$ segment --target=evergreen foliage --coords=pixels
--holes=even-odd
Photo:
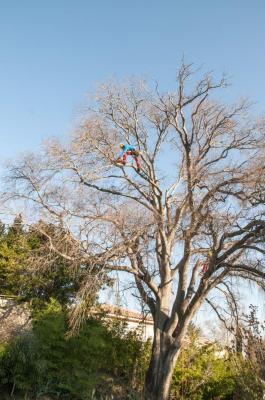
[[[45,247],[47,239],[39,233],[37,229],[32,225],[27,231],[23,225],[22,218],[16,217],[12,226],[6,227],[1,222],[0,231],[0,291],[1,295],[14,296],[21,300],[34,302],[49,301],[50,298],[55,298],[62,304],[69,303],[74,297],[82,281],[83,269],[77,268],[74,272],[69,263],[60,256],[50,262],[49,268],[39,265],[34,265],[34,256],[40,252],[45,253]],[[52,233],[59,229],[57,227],[50,225],[49,229]]]

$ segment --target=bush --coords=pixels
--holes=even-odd
[[[105,324],[100,320],[94,318],[87,321],[79,335],[66,340],[67,324],[66,316],[61,307],[56,301],[53,301],[42,310],[35,314],[32,332],[18,338],[3,348],[1,353],[0,374],[2,385],[8,385],[10,391],[18,393],[24,393],[35,399],[44,394],[53,396],[55,398],[77,400],[85,400],[90,399],[94,396],[106,396],[116,392],[116,398],[129,398],[129,391],[133,393],[134,389],[140,388],[143,382],[144,367],[142,354],[144,354],[143,344],[135,332],[126,332],[125,326],[117,322]]]
[[[182,352],[179,359],[173,376],[172,387],[172,399],[193,400],[233,400],[241,399],[248,400],[259,400],[263,398],[263,385],[255,369],[251,363],[240,355],[227,349],[225,352],[216,344],[209,344],[202,346],[198,346],[198,332],[192,328],[189,333],[190,343]]]

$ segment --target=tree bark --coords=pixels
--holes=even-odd
[[[177,346],[178,340],[174,339],[174,345],[172,342],[172,335],[171,337],[158,329],[156,329],[152,350],[152,354],[148,370],[146,375],[145,386],[145,400],[168,400],[170,392],[170,386],[172,377],[176,363],[180,350],[180,346]]]

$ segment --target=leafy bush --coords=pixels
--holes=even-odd
[[[144,346],[135,332],[127,332],[124,325],[117,322],[108,324],[96,319],[91,319],[87,322],[78,336],[66,340],[67,324],[66,316],[58,302],[52,301],[44,309],[35,313],[32,332],[18,338],[4,348],[1,353],[0,371],[1,383],[9,386],[10,391],[23,392],[36,398],[43,394],[48,394],[60,399],[83,400],[91,399],[93,395],[101,396],[116,393],[116,398],[126,398],[127,394],[143,384],[144,366]]]
[[[182,352],[179,359],[173,376],[172,387],[172,399],[193,400],[235,400],[239,399],[250,400],[257,400],[262,398],[264,392],[263,383],[259,378],[254,367],[248,360],[243,358],[242,355],[234,353],[229,349],[223,350],[215,343],[207,344],[203,346],[198,346],[198,332],[194,327],[190,329],[189,336],[190,341],[188,346]]]

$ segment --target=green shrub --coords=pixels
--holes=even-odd
[[[23,392],[36,398],[43,394],[49,394],[61,399],[82,400],[91,399],[95,393],[99,396],[117,392],[117,398],[128,392],[141,387],[143,380],[145,364],[141,362],[144,354],[143,344],[135,332],[127,332],[124,325],[117,322],[107,324],[97,319],[90,319],[84,326],[79,335],[66,340],[67,324],[66,316],[58,302],[53,300],[43,309],[35,312],[32,332],[18,338],[1,350],[0,374],[2,386],[7,384],[17,392]]]

